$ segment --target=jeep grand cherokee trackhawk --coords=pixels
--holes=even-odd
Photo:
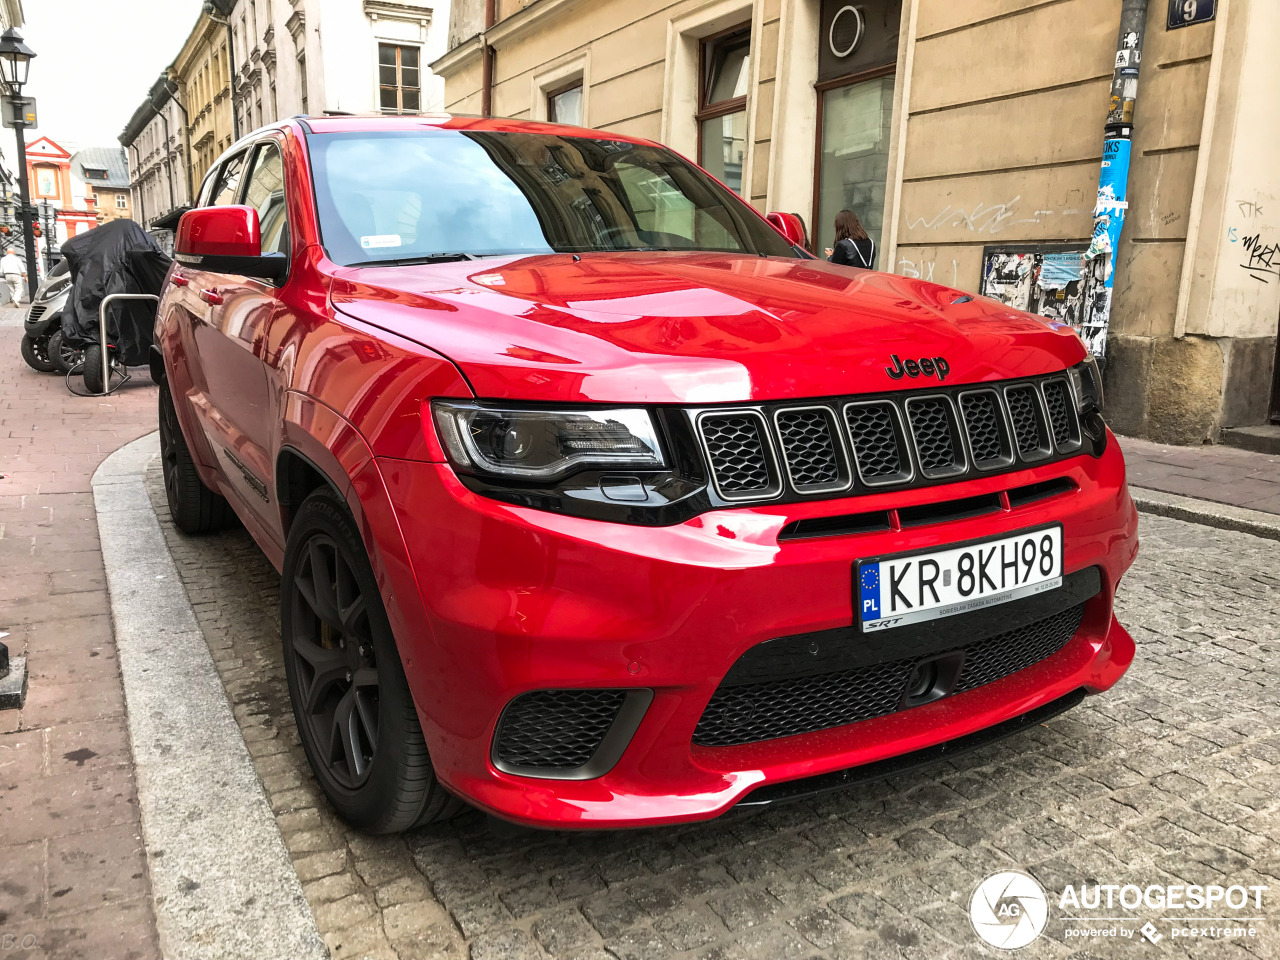
[[[803,251],[797,218],[760,215],[695,165],[647,140],[543,123],[441,117],[293,119],[247,136],[215,163],[180,231],[155,334],[165,486],[176,525],[190,533],[215,528],[234,512],[280,571],[284,661],[301,739],[321,787],[344,818],[367,831],[394,831],[451,814],[464,801],[509,821],[556,827],[615,827],[698,820],[855,781],[956,752],[1038,722],[1115,683],[1134,657],[1134,643],[1112,614],[1115,588],[1137,552],[1136,521],[1119,448],[1102,420],[1099,372],[1071,329],[941,285],[819,262]]]

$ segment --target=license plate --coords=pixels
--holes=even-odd
[[[1054,589],[1063,583],[1062,527],[1054,526],[933,551],[913,553],[860,562],[857,567],[857,598],[863,632],[883,630],[950,616],[1003,603]]]

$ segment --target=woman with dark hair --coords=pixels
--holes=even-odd
[[[876,251],[874,242],[868,235],[854,211],[846,209],[839,212],[835,219],[836,242],[829,257],[831,263],[871,269],[874,263]]]

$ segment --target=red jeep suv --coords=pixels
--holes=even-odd
[[[704,171],[655,143],[619,135],[540,123],[431,116],[296,118],[247,136],[217,161],[181,226],[155,333],[165,487],[176,525],[190,533],[216,528],[234,512],[280,572],[283,654],[299,732],[317,779],[338,812],[365,831],[393,831],[452,814],[463,801],[511,822],[553,827],[618,827],[689,821],[843,785],[949,755],[1039,722],[1114,684],[1134,658],[1134,643],[1113,615],[1113,595],[1138,546],[1121,453],[1102,419],[1099,371],[1072,329],[941,285],[816,261],[803,249],[796,217],[759,214]]]

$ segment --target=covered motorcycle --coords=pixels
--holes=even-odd
[[[64,242],[61,249],[71,269],[73,287],[70,299],[62,314],[62,330],[66,343],[81,349],[97,344],[99,337],[99,312],[104,298],[114,294],[149,294],[158,296],[172,261],[160,251],[154,240],[133,220],[116,220]],[[147,363],[155,315],[155,304],[148,301],[120,301],[110,307],[108,313],[108,337],[117,361],[128,367]]]

